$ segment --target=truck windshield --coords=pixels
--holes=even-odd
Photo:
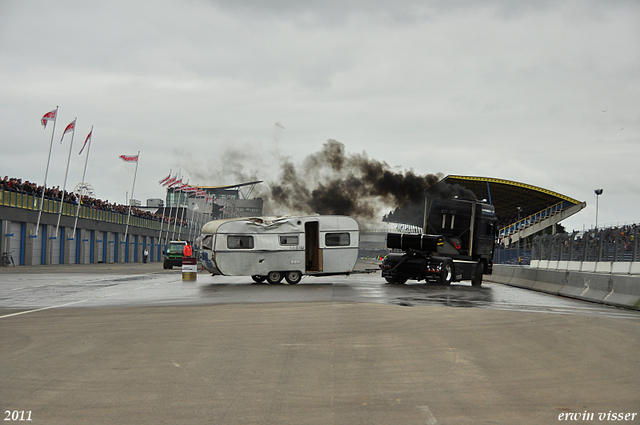
[[[182,253],[184,246],[184,244],[170,244],[167,250],[167,253]]]

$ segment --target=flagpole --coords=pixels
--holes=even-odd
[[[164,224],[164,219],[166,211],[166,202],[167,196],[165,196],[165,199],[163,203],[163,209],[161,222],[161,226],[160,233],[158,239],[158,250],[160,250],[162,241],[162,235]],[[168,178],[170,178],[172,170],[170,168],[170,172]],[[166,184],[166,182],[162,185]]]
[[[175,240],[175,234],[177,221],[179,204],[177,204],[176,209],[175,217],[174,222],[172,236],[172,240]],[[181,177],[180,176],[180,181],[182,180],[181,171],[180,169],[180,173],[179,173]],[[174,190],[174,196],[175,194],[175,188]]]
[[[179,201],[176,205],[176,209],[175,214],[173,227],[172,236],[172,240],[175,240],[176,227],[178,218],[178,213],[180,206]],[[175,194],[175,189],[174,192]]]
[[[85,179],[88,160],[90,149],[92,138],[93,124],[90,133],[90,137],[88,143],[87,150],[84,167],[82,179],[81,181],[84,186],[81,190],[84,190],[86,187]],[[73,234],[75,235],[77,224],[79,214],[79,210],[82,202],[82,193],[80,193],[80,197],[76,211],[74,227]]]
[[[183,221],[184,217],[184,213],[186,208],[182,210],[181,215],[181,222]],[[183,192],[184,191],[180,190],[180,195],[179,199],[181,200],[182,196],[181,196]],[[182,233],[182,222],[180,228],[181,228],[180,233],[181,235]],[[188,194],[187,196],[187,208],[188,206]],[[187,186],[189,181],[189,179],[187,182]],[[189,236],[187,233],[187,237]]]
[[[44,180],[40,203],[38,216],[35,233],[36,238],[38,236],[39,226],[41,218],[45,192],[46,190],[46,185],[51,156],[54,137],[55,129],[57,118],[57,113],[60,106],[56,106],[55,115],[53,122],[53,126],[50,144]]]
[[[130,199],[134,199],[134,195],[135,185],[137,173],[138,168],[140,151],[138,151],[136,162],[136,168],[134,174],[133,184],[132,189],[132,194],[130,198]],[[129,205],[128,215],[124,238],[125,244],[127,241],[127,236],[129,224],[131,213],[131,205]],[[131,201],[129,201],[129,204],[131,204]]]
[[[66,168],[65,177],[61,194],[60,204],[57,223],[56,230],[56,237],[57,239],[59,228],[60,222],[64,201],[64,194],[65,192],[69,166],[72,148],[73,143],[75,134],[75,128],[77,117],[73,121],[74,124],[71,142],[70,145],[67,164]],[[75,232],[73,236],[75,239]],[[64,138],[64,132],[62,137]]]
[[[166,194],[165,196],[165,202],[163,202],[163,208],[161,221],[161,225],[160,234],[158,240],[158,250],[161,250],[162,242],[162,235],[164,226],[164,222],[166,211]]]
[[[168,242],[169,234],[171,226],[170,220],[171,216],[172,209],[172,205],[170,202],[170,207],[169,216],[167,219],[167,231],[165,237],[165,246],[166,246]],[[169,191],[168,193],[169,188],[167,188],[167,200],[169,196]]]

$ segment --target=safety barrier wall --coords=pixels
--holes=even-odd
[[[640,275],[640,262],[628,262],[620,261],[616,262],[610,261],[591,262],[571,261],[530,260],[530,267],[538,269],[558,271],[577,271],[593,273],[632,275]]]
[[[62,203],[62,215],[58,214],[60,201],[45,199],[39,227],[36,231],[40,198],[22,193],[0,190],[0,252],[10,252],[16,265],[43,265],[144,262],[143,252],[146,248],[149,254],[146,261],[163,261],[162,253],[169,239],[188,239],[194,235],[194,229],[183,226],[169,226],[160,222],[136,217],[129,217],[129,225],[127,229],[127,215],[116,212],[98,210],[67,203]]]
[[[640,276],[597,273],[593,272],[546,270],[522,266],[494,265],[493,274],[486,279],[490,281],[542,292],[590,301],[609,305],[640,310]]]

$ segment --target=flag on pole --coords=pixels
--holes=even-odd
[[[180,186],[175,188],[176,191],[186,191],[185,189],[189,186],[188,183],[183,184],[185,185],[180,185]]]
[[[126,162],[136,162],[137,164],[138,159],[138,155],[120,155],[119,158]]]
[[[61,142],[62,144],[65,134],[66,134],[70,132],[75,132],[75,128],[76,120],[75,118],[74,121],[69,124],[65,129],[62,136],[60,144]]]
[[[178,179],[180,180],[175,181],[168,186],[170,187],[176,186],[182,183],[182,178]]]
[[[165,182],[168,182],[171,177],[171,171],[170,174],[168,176],[158,182],[160,183],[158,184],[163,185],[167,183]]]
[[[57,109],[55,110],[53,110],[47,113],[42,117],[41,122],[44,128],[46,129],[46,126],[49,120],[54,121],[56,120],[56,117]]]
[[[172,178],[163,184],[163,186],[166,186],[171,184],[175,182],[177,178],[177,174],[176,176]]]
[[[86,138],[82,148],[81,149],[79,153],[79,155],[80,155],[86,146],[88,142],[90,142],[92,134],[92,129]]]

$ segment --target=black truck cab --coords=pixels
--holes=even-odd
[[[432,199],[425,222],[423,234],[406,234],[388,233],[387,238],[387,248],[402,252],[390,253],[381,264],[382,276],[390,283],[403,283],[410,279],[416,280],[435,281],[447,285],[453,281],[470,280],[474,286],[481,286],[483,274],[492,274],[493,256],[497,226],[494,206],[479,201],[455,199]]]

